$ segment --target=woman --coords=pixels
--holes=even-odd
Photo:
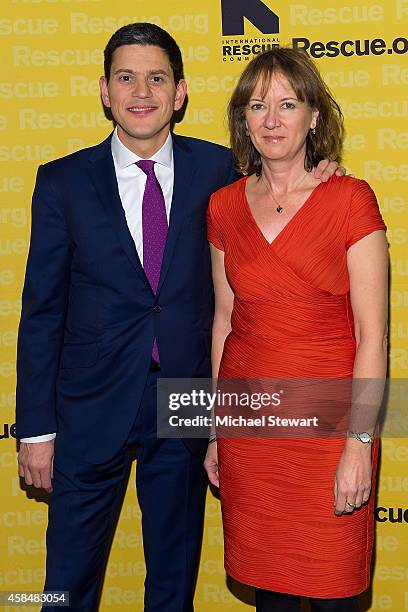
[[[349,177],[334,177],[322,185],[311,173],[322,158],[341,160],[342,114],[311,60],[301,51],[285,48],[265,52],[253,59],[241,76],[228,107],[232,148],[245,178],[213,194],[208,211],[208,236],[211,244],[216,305],[213,333],[213,376],[223,378],[311,378],[366,380],[383,380],[386,373],[387,268],[388,259],[385,229],[374,194],[366,182]],[[210,443],[205,463],[211,483],[220,487],[225,540],[225,567],[230,576],[256,588],[257,611],[301,610],[299,596],[309,597],[312,611],[358,611],[357,595],[368,587],[373,537],[373,493],[377,448],[372,436],[381,393],[377,394],[368,411],[358,413],[358,403],[351,405],[349,437],[290,438],[220,438]]]

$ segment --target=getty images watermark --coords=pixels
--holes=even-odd
[[[217,437],[290,437],[294,438],[315,437],[344,437],[349,429],[353,431],[373,431],[379,424],[384,426],[387,399],[394,395],[393,408],[387,435],[403,435],[408,433],[408,422],[405,410],[408,398],[408,386],[402,390],[395,385],[393,391],[388,381],[377,379],[219,379],[216,383],[210,379],[163,379],[158,380],[157,432],[159,437],[204,438],[216,430]]]
[[[258,411],[275,407],[280,407],[283,400],[284,390],[272,393],[264,392],[229,392],[218,389],[214,392],[210,392],[204,389],[191,389],[191,392],[171,392],[168,397],[168,407],[170,411],[178,413],[169,415],[168,420],[169,426],[180,429],[197,428],[222,428],[281,427],[291,428],[318,427],[318,417],[283,417],[272,414],[262,414],[258,416],[244,414],[239,409],[249,409],[253,411]],[[192,409],[204,413],[186,416],[184,409]],[[225,412],[234,409],[239,414],[230,414]]]
[[[408,437],[408,381],[404,379],[393,380],[344,378],[330,379],[219,379],[215,382],[210,379],[163,379],[158,380],[157,434],[163,438],[208,438],[210,432],[216,432],[217,437],[317,438],[346,436],[348,430],[362,432],[379,432],[382,437]]]

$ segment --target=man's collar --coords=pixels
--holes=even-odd
[[[127,167],[143,159],[128,149],[120,140],[117,133],[117,127],[113,133],[111,143],[112,156],[113,156],[115,163],[120,169]],[[163,146],[149,159],[170,168],[172,166],[173,158],[173,144],[171,134],[170,132]]]

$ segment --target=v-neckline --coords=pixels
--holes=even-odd
[[[263,232],[259,226],[251,210],[249,202],[246,193],[246,183],[250,176],[245,176],[242,180],[243,199],[245,208],[249,217],[257,232],[261,237],[268,247],[272,247],[278,239],[286,230],[289,226],[293,225],[293,223],[299,216],[305,207],[308,208],[311,200],[312,200],[316,193],[325,183],[322,182],[314,187],[312,191],[304,202],[300,207],[288,221],[271,242],[268,241]]]

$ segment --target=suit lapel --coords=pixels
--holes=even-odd
[[[139,258],[131,235],[128,228],[124,211],[119,194],[116,175],[111,150],[111,136],[92,150],[89,160],[92,180],[99,197],[103,204],[114,230],[123,249],[137,272],[142,275],[147,285],[151,288]],[[191,186],[196,168],[191,150],[180,137],[173,135],[174,173],[174,183],[168,233],[157,293],[159,293],[169,269],[175,246],[187,212]]]
[[[169,223],[169,229],[163,259],[160,278],[157,293],[159,293],[169,269],[175,246],[187,212],[192,181],[196,168],[191,150],[180,137],[173,134],[174,176],[174,181],[172,201]]]
[[[115,232],[123,249],[137,272],[143,276],[147,284],[150,286],[140,261],[134,242],[127,225],[125,214],[120,198],[117,184],[117,180],[111,150],[111,136],[92,151],[90,159],[90,169],[92,180],[99,197],[101,200]]]

